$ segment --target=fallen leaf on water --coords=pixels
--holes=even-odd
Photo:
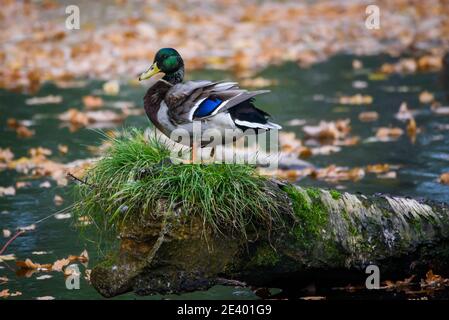
[[[2,231],[4,239],[5,238],[9,238],[11,235],[12,234],[11,231],[7,229],[3,229]]]
[[[34,224],[33,224],[26,226],[17,228],[20,230],[27,231],[31,231],[36,229],[36,225]]]
[[[44,251],[33,251],[32,254],[35,255],[44,255],[49,253],[45,251]]]
[[[16,193],[16,189],[12,186],[8,187],[0,187],[0,197],[7,196],[14,196]]]
[[[49,149],[41,147],[35,147],[37,148],[32,148],[28,150],[28,152],[31,157],[38,158],[45,158],[48,156],[52,155],[52,151]]]
[[[410,119],[413,118],[413,114],[412,113],[408,108],[408,106],[406,102],[402,102],[399,109],[398,113],[396,113],[395,118],[401,121],[405,121]]]
[[[112,95],[116,95],[119,93],[120,89],[120,83],[116,80],[112,80],[105,82],[103,85],[103,91],[107,94]]]
[[[419,100],[421,103],[428,104],[434,101],[434,95],[431,93],[427,91],[422,91],[419,96]]]
[[[60,153],[65,155],[66,154],[67,154],[69,149],[67,145],[65,145],[59,144],[58,146],[58,150]]]
[[[51,188],[51,183],[49,181],[45,181],[39,184],[40,189],[41,188]]]
[[[409,119],[406,130],[407,130],[407,134],[410,138],[413,143],[414,143],[416,139],[416,136],[419,132],[419,128],[418,130],[417,125],[415,120],[413,117]]]
[[[377,130],[376,137],[381,141],[390,141],[399,138],[404,133],[402,129],[400,128],[394,128],[382,127]]]
[[[52,296],[44,296],[40,297],[37,297],[36,300],[54,300],[56,299]]]
[[[78,261],[82,263],[88,262],[89,258],[89,256],[87,250],[83,250],[85,251],[81,252],[79,256],[71,255],[67,258],[71,261],[70,262]]]
[[[89,96],[85,96],[83,98],[82,97],[83,103],[86,109],[96,109],[101,108],[104,104],[104,102],[102,98],[101,97]]]
[[[365,122],[370,122],[378,120],[379,116],[378,112],[374,111],[370,111],[366,112],[361,112],[358,117],[360,121]]]
[[[436,108],[432,108],[432,112],[438,115],[442,115],[445,116],[449,115],[449,106],[440,106]]]
[[[434,274],[432,270],[430,270],[426,273],[426,277],[425,279],[421,279],[420,284],[422,288],[434,288],[432,289],[442,288],[449,285],[449,279],[443,278],[442,276]]]
[[[6,298],[10,296],[9,289],[5,289],[1,291],[0,292],[0,298]]]
[[[60,213],[59,214],[55,214],[54,217],[59,220],[67,219],[71,218],[71,214],[69,213],[64,213],[66,214]]]
[[[401,289],[399,290],[407,289],[412,283],[412,281],[415,277],[415,275],[412,275],[412,276],[401,281],[402,280],[395,281],[387,280],[384,282],[385,286],[381,288],[383,289]]]
[[[356,94],[357,95],[349,96],[343,96],[339,98],[339,103],[342,104],[354,105],[371,104],[373,101],[373,97],[368,95]]]
[[[358,60],[359,59],[354,59],[352,62],[352,66],[354,70],[358,70],[362,68],[363,68],[363,64],[362,61]]]
[[[7,255],[0,255],[0,262],[7,261],[15,260],[16,258],[14,254],[9,254]]]
[[[31,186],[31,182],[25,181],[17,181],[15,187],[17,188],[15,189],[20,189],[24,188],[29,187]]]
[[[43,280],[48,279],[53,277],[50,275],[41,275],[43,276],[36,277],[36,280]]]
[[[301,126],[306,124],[306,120],[302,119],[293,119],[288,121],[287,120],[286,125],[291,126]]]
[[[33,130],[28,129],[26,126],[20,125],[20,126],[16,128],[16,132],[18,137],[23,138],[27,138],[32,137],[35,133],[35,131]]]
[[[16,261],[16,266],[23,269],[28,269],[37,270],[48,271],[52,269],[52,265],[50,264],[41,264],[32,262],[31,260],[27,258],[25,261]]]
[[[61,259],[54,262],[51,268],[54,271],[62,271],[62,268],[66,266],[71,262],[70,260],[65,258],[66,259]]]
[[[372,165],[367,165],[366,167],[366,171],[370,173],[384,173],[389,171],[390,169],[390,165],[388,164],[376,164]]]
[[[314,170],[311,174],[312,177],[317,179],[331,182],[344,181],[350,180],[351,181],[357,181],[361,179],[365,176],[365,170],[362,168],[354,168],[350,169],[345,167],[338,167],[334,165],[327,166],[329,167]]]
[[[385,173],[379,174],[378,173],[377,178],[382,179],[396,179],[397,177],[397,173],[394,171],[390,171]]]
[[[10,280],[6,277],[0,277],[0,284],[4,284]]]
[[[346,136],[350,131],[351,129],[349,125],[351,120],[347,119],[345,120],[338,120],[334,122],[330,122],[322,121],[316,126],[304,126],[303,130],[307,137],[312,138],[316,138],[321,140],[325,140],[329,139],[332,140],[342,138]]]
[[[300,297],[301,300],[311,301],[324,300],[327,298],[323,296],[308,296],[306,297]]]
[[[0,148],[0,162],[3,162],[7,163],[14,159],[14,155],[11,151],[10,148],[8,148],[4,149]]]
[[[60,103],[63,101],[62,96],[48,95],[50,96],[38,97],[34,97],[26,100],[25,103],[28,105],[50,104],[55,104]]]
[[[55,205],[59,206],[63,204],[64,200],[61,196],[57,195],[55,195],[53,201],[55,204]]]
[[[449,185],[449,172],[447,172],[442,174],[441,174],[439,178],[439,182],[443,184]]]

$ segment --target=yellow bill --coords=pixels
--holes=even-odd
[[[150,67],[149,69],[142,73],[139,77],[139,81],[145,80],[150,78],[161,71],[158,67],[156,63],[153,63]]]

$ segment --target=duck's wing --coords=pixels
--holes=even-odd
[[[170,119],[175,123],[179,124],[208,118],[213,116],[220,112],[223,112],[238,104],[250,99],[259,94],[270,92],[267,90],[253,91],[249,91],[239,88],[236,82],[222,82],[200,81],[190,81],[185,83],[175,85],[168,91],[164,99],[167,106]]]

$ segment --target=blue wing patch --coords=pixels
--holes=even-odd
[[[195,111],[192,117],[196,117],[200,118],[205,117],[211,114],[211,113],[224,101],[218,98],[208,98],[203,101]]]

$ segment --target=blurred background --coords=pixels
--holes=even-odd
[[[0,292],[5,289],[18,294],[7,299],[52,299],[101,298],[88,283],[89,266],[82,268],[83,278],[80,290],[66,290],[63,273],[17,272],[14,259],[48,264],[87,249],[93,265],[101,253],[95,244],[80,236],[76,226],[90,221],[73,221],[69,209],[73,198],[66,172],[80,173],[107,148],[96,128],[113,135],[113,130],[129,127],[147,128],[150,124],[143,111],[142,98],[146,91],[145,83],[137,82],[137,76],[152,63],[155,52],[162,47],[175,47],[186,61],[186,79],[235,80],[248,89],[270,89],[271,93],[258,98],[258,105],[284,127],[280,137],[282,155],[287,159],[277,171],[263,172],[305,186],[317,186],[367,194],[382,193],[426,198],[449,203],[449,56],[445,56],[449,48],[449,0],[409,1],[266,1],[262,0],[178,1],[16,1],[0,0],[0,214],[1,246],[14,236],[17,227],[32,226],[30,230],[15,240],[0,257]],[[196,292],[180,298],[215,299],[258,298],[250,289],[217,286],[206,292]],[[366,7],[374,3],[379,9],[379,29],[371,29],[366,27]],[[71,4],[79,7],[80,29],[68,29],[66,21],[74,22],[66,10]],[[359,293],[326,292],[328,298],[355,296]],[[59,210],[63,211],[41,222],[36,222]],[[125,295],[119,298],[134,299],[135,295]]]

